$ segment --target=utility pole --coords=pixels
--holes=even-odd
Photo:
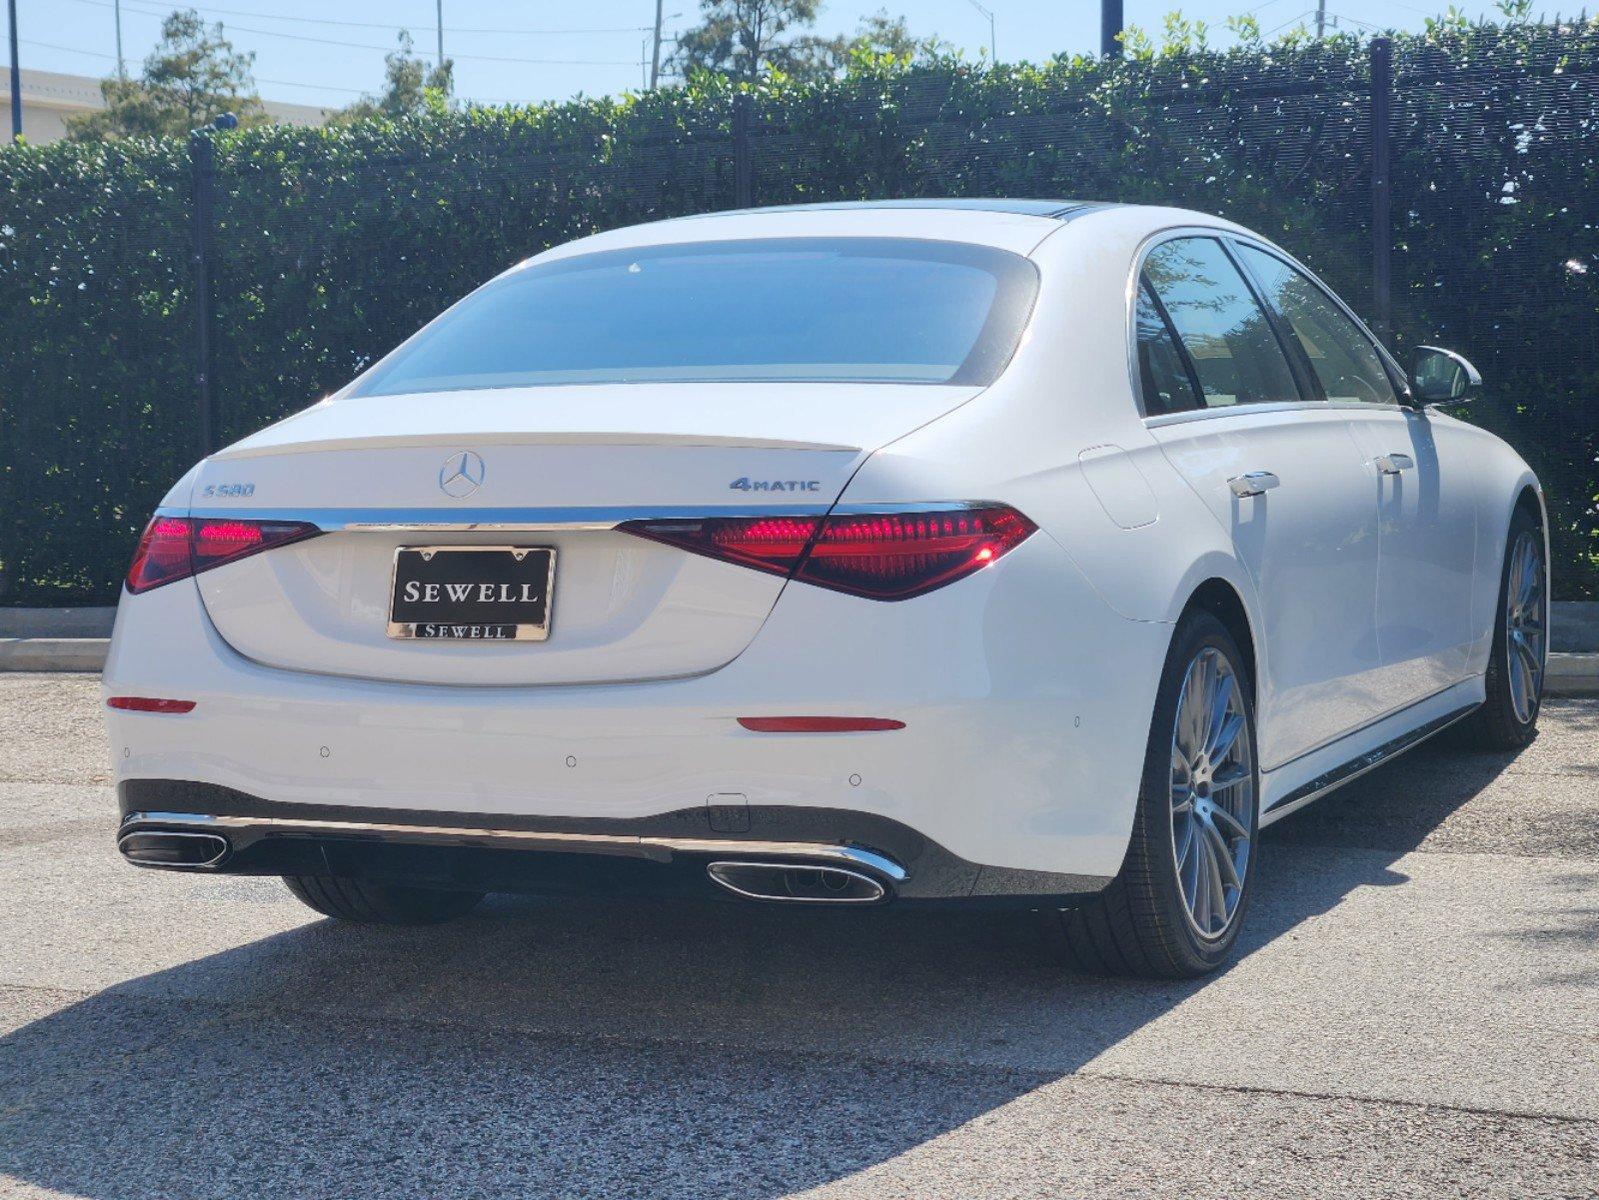
[[[648,86],[652,91],[657,87],[659,75],[660,57],[663,28],[663,16],[664,0],[656,0],[649,79]]]
[[[13,141],[21,140],[22,134],[22,109],[16,0],[8,0],[9,35],[10,41],[10,77],[12,136]]]
[[[212,205],[215,171],[215,154],[211,136],[214,132],[235,129],[238,123],[235,114],[223,113],[205,126],[189,131],[188,142],[191,159],[192,187],[191,255],[194,272],[196,430],[201,456],[207,457],[217,449],[218,415],[213,393],[211,337],[212,333],[211,264]]]
[[[995,17],[994,13],[976,0],[968,0],[972,7],[987,19],[990,27],[990,63],[997,62],[997,54],[995,36]]]
[[[1109,59],[1122,56],[1122,46],[1120,38],[1124,28],[1123,0],[1101,0],[1101,56]]]
[[[1316,17],[1316,36],[1318,40],[1322,39],[1325,35],[1326,23],[1326,0],[1317,0]]]
[[[123,46],[120,0],[115,0],[114,6],[115,14],[115,26],[117,73],[119,81],[126,81],[126,75]]]
[[[444,62],[444,46],[442,12],[442,0],[436,0],[437,57],[436,67],[441,70]]]
[[[1392,45],[1390,37],[1378,36],[1370,42],[1370,93],[1372,213],[1371,228],[1373,259],[1373,328],[1379,339],[1386,343],[1391,333],[1391,264],[1393,237],[1391,205],[1391,179]]]

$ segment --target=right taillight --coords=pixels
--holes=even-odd
[[[189,518],[158,515],[151,520],[139,542],[126,579],[128,591],[137,594],[259,552],[308,538],[322,532],[314,525],[301,522],[248,520],[225,518]]]
[[[1006,505],[988,505],[934,510],[836,514],[826,517],[763,517],[629,522],[619,527],[623,531],[712,557],[870,599],[899,600],[925,594],[988,566],[1028,537],[1037,528],[1028,518]]]

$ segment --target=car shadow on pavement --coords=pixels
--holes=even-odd
[[[126,982],[37,1019],[0,1041],[0,1172],[51,1191],[97,1197],[545,1195],[776,1197],[848,1176],[914,1148],[1090,1063],[1215,981],[1150,983],[1071,976],[1051,960],[1035,924],[1010,913],[896,910],[834,912],[714,903],[583,903],[494,898],[474,917],[450,926],[407,930],[347,928],[323,920]],[[1249,970],[1249,956],[1362,889],[1404,882],[1391,865],[1488,783],[1509,759],[1432,760],[1419,756],[1349,786],[1341,802],[1365,814],[1297,816],[1266,833],[1261,884],[1234,970]],[[279,900],[276,880],[212,880],[204,902],[173,913],[176,921],[205,920],[204,906]]]

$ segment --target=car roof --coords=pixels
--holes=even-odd
[[[1068,220],[1094,210],[1112,206],[1101,202],[1060,199],[1041,199],[986,197],[962,197],[958,198],[923,198],[822,202],[729,210],[715,215],[804,212],[892,210],[947,210],[1014,214],[1061,220]]]
[[[1202,213],[1163,207],[1060,199],[967,198],[828,202],[731,210],[686,215],[610,230],[557,246],[519,265],[526,266],[590,253],[702,242],[783,238],[870,237],[946,241],[989,246],[1028,257],[1053,234],[1086,218],[1085,226],[1108,222],[1120,233],[1184,225],[1241,230],[1231,222]]]
[[[1025,256],[1045,238],[1075,218],[1114,207],[1091,202],[1048,199],[922,199],[833,202],[797,205],[784,205],[693,214],[611,230],[556,247],[529,261],[549,261],[577,254],[691,242],[796,237],[884,237],[941,240],[993,246]]]

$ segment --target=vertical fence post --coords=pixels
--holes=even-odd
[[[1392,75],[1392,42],[1387,36],[1372,39],[1370,47],[1371,100],[1372,270],[1374,331],[1381,340],[1388,341],[1391,335],[1391,259],[1393,236],[1391,202],[1391,114],[1393,90]]]
[[[735,207],[746,208],[753,206],[753,156],[750,131],[752,98],[748,92],[738,92],[733,98],[733,135]]]
[[[211,372],[211,337],[212,317],[210,247],[212,220],[212,194],[215,172],[214,148],[206,130],[194,130],[189,135],[192,183],[192,217],[191,244],[194,273],[194,297],[195,365],[197,433],[200,457],[208,456],[216,447]]]

